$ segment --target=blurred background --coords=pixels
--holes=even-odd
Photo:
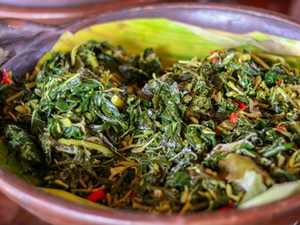
[[[58,24],[72,21],[91,13],[96,13],[119,9],[124,9],[135,6],[139,6],[151,4],[155,4],[177,2],[198,2],[200,3],[211,2],[227,4],[235,4],[260,8],[269,10],[290,16],[300,21],[300,0],[214,0],[180,0],[100,0],[53,0],[49,1],[33,0],[0,0],[0,18],[18,18],[36,21],[43,23]],[[0,193],[0,224],[5,225],[13,225],[17,224],[32,225],[47,225],[48,223],[37,218],[23,209]]]

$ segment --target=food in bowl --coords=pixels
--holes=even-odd
[[[20,160],[24,173],[30,173],[41,179],[38,186],[65,190],[94,202],[114,208],[170,213],[179,213],[249,207],[261,202],[265,203],[283,197],[282,190],[288,187],[294,191],[298,190],[300,161],[299,150],[299,85],[300,79],[299,70],[286,63],[285,58],[270,54],[230,49],[226,51],[215,50],[204,59],[193,58],[188,61],[180,61],[171,68],[164,68],[155,52],[150,48],[138,55],[130,55],[120,46],[113,46],[106,42],[91,41],[64,53],[47,53],[47,59],[35,74],[27,76],[23,85],[14,84],[13,75],[5,70],[2,74],[1,89],[1,103],[4,108],[1,117],[2,134],[10,153],[10,157],[16,157]]]

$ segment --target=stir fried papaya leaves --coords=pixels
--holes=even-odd
[[[280,64],[274,64],[270,70],[269,71],[265,73],[264,77],[266,84],[273,85],[275,85],[278,81],[280,79],[284,79],[288,77],[286,73],[280,66]]]
[[[20,159],[25,171],[44,171],[39,173],[44,187],[61,188],[88,199],[90,195],[100,190],[104,197],[95,201],[101,204],[116,208],[142,210],[152,212],[185,212],[221,209],[250,204],[271,188],[276,186],[276,191],[285,186],[277,185],[297,181],[300,176],[300,125],[298,121],[300,109],[299,73],[297,69],[292,68],[281,58],[280,62],[272,55],[265,54],[261,55],[246,51],[238,52],[232,49],[225,52],[217,50],[212,52],[207,58],[199,60],[195,57],[188,61],[181,61],[165,72],[159,59],[153,50],[149,48],[139,55],[130,55],[120,46],[113,46],[106,42],[99,43],[91,41],[86,44],[74,47],[72,51],[63,53],[51,53],[52,57],[41,66],[39,72],[22,86],[0,84],[0,96],[2,109],[3,135],[11,153]]]
[[[35,167],[42,167],[45,161],[43,153],[38,149],[38,145],[37,141],[35,137],[29,134],[22,128],[16,125],[7,125],[4,129],[5,134],[4,138],[8,144],[10,150],[11,148],[11,153],[15,155],[16,158],[20,159],[22,165],[24,170],[23,172],[35,172]]]

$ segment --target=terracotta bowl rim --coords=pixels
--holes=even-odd
[[[55,18],[59,19],[68,18],[78,18],[78,11],[87,11],[93,15],[97,13],[103,6],[103,3],[96,3],[93,8],[86,5],[80,5],[72,7],[48,8],[37,7],[31,8],[17,7],[6,5],[0,5],[0,11],[2,18],[18,19],[22,20],[41,19],[41,20]],[[152,7],[156,7],[167,6],[171,8],[181,7],[184,8],[203,8],[212,9],[210,8],[225,10],[223,9],[232,11],[237,12],[247,13],[252,15],[261,16],[294,25],[299,25],[299,20],[296,19],[284,14],[269,10],[260,8],[235,4],[217,3],[199,3],[187,2],[163,3],[162,0],[151,0],[151,4],[145,4],[140,6],[136,6],[129,4],[130,7],[123,10],[138,10],[142,8]],[[121,9],[116,10],[110,9],[106,12],[101,12],[102,15],[106,15],[117,11],[124,11]]]
[[[101,208],[70,201],[43,191],[27,183],[13,174],[4,169],[0,165],[0,190],[9,198],[19,204],[17,200],[21,197],[27,201],[37,204],[38,207],[53,210],[60,214],[64,214],[68,218],[83,218],[87,221],[94,222],[102,220],[107,221],[103,224],[110,224],[112,219],[114,220],[112,224],[119,224],[115,221],[126,225],[125,221],[129,221],[133,223],[154,224],[163,224],[167,225],[176,224],[192,224],[201,222],[203,224],[220,224],[224,221],[229,224],[236,224],[237,220],[242,218],[245,222],[254,224],[259,221],[253,221],[253,215],[257,215],[257,219],[261,219],[260,215],[263,214],[267,217],[270,216],[274,217],[283,216],[287,212],[281,210],[284,208],[295,211],[300,209],[300,193],[294,195],[279,201],[255,207],[242,209],[236,209],[224,211],[199,212],[184,214],[174,214],[170,215],[164,214],[154,214],[143,212],[139,212],[128,210],[123,210],[107,208]],[[20,204],[26,209],[35,214],[35,211],[31,210],[25,207],[27,206]]]
[[[59,27],[63,29],[68,29],[76,31],[78,30],[78,24],[87,24],[87,26],[90,26],[90,21],[93,21],[96,16],[98,21],[101,23],[111,22],[112,15],[119,13],[127,12],[128,14],[140,11],[141,10],[150,10],[164,8],[172,9],[203,10],[214,10],[231,12],[240,14],[253,16],[259,18],[268,19],[284,24],[292,26],[297,29],[300,29],[300,21],[294,18],[287,15],[265,9],[235,4],[213,3],[194,3],[190,2],[186,3],[178,2],[180,3],[174,2],[176,3],[159,3],[147,5],[132,7],[124,9],[109,10],[106,12],[101,12],[100,14],[94,13],[87,15],[84,19],[80,19],[58,25],[54,25],[54,27]],[[300,40],[300,36],[290,38]],[[133,19],[140,18],[146,18],[141,16]],[[40,24],[35,21],[32,23]],[[105,18],[110,18],[106,21]],[[276,36],[276,34],[270,33],[271,34]]]

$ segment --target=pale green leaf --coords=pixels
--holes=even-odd
[[[264,192],[267,189],[263,181],[263,179],[262,175],[254,171],[251,171],[247,170],[244,175],[243,179],[237,181],[246,192],[241,201],[241,203],[247,202],[249,200]]]
[[[300,192],[300,180],[296,181],[290,182],[288,182],[280,184],[277,184],[272,187],[263,193],[240,205],[239,204],[239,208],[245,208],[257,206],[274,202],[288,197],[296,193]]]
[[[220,153],[229,153],[235,150],[241,145],[245,142],[247,141],[244,140],[240,140],[235,142],[224,144],[217,144],[212,150],[213,152]]]
[[[251,158],[244,156],[232,153],[225,156],[227,157],[219,161],[219,167],[223,170],[228,173],[226,177],[225,176],[226,179],[231,181],[235,181],[239,180],[243,178],[246,171],[254,171],[262,175],[267,183],[272,182],[269,180],[271,180],[270,176],[254,162]]]

